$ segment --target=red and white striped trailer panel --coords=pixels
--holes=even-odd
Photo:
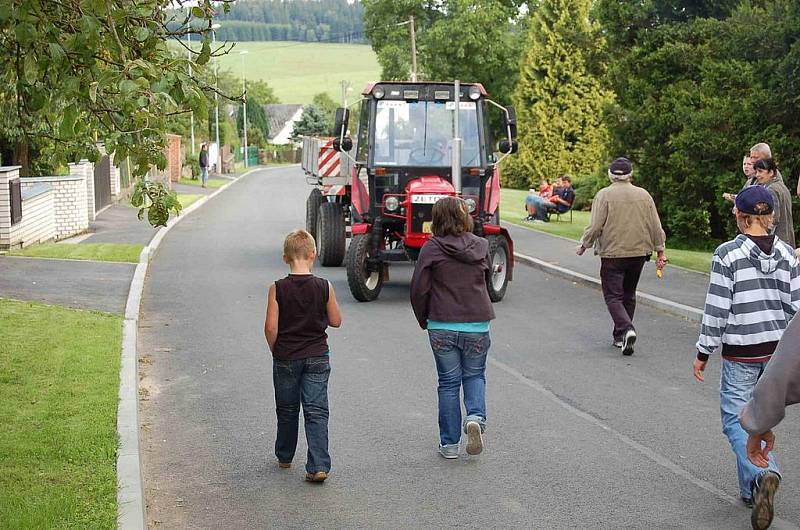
[[[345,154],[337,152],[333,147],[333,138],[326,137],[322,138],[305,136],[303,140],[303,147],[302,168],[308,177],[313,177],[317,184],[326,185],[349,185],[353,166],[350,159]]]

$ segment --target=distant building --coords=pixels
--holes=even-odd
[[[269,136],[268,141],[272,144],[283,145],[291,143],[291,136],[295,122],[301,119],[303,112],[303,106],[300,104],[265,104],[264,109],[269,125]]]

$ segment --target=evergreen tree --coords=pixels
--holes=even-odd
[[[335,123],[335,113],[338,106],[328,94],[323,92],[317,94],[313,97],[312,104],[320,110],[325,119],[327,131],[324,133],[332,136]]]
[[[259,131],[259,136],[264,139],[269,138],[269,124],[264,109],[264,104],[257,98],[247,97],[247,115],[248,135],[250,136],[251,129],[255,129]],[[236,121],[237,131],[240,136],[243,134],[243,108],[241,105],[237,111]],[[259,145],[254,139],[249,142],[253,145]],[[267,143],[265,140],[261,143]]]
[[[611,93],[604,89],[593,71],[597,67],[590,61],[595,48],[601,46],[602,42],[589,19],[590,0],[542,0],[532,15],[528,36],[520,67],[520,75],[514,96],[518,120],[520,150],[504,173],[505,184],[519,187],[526,187],[542,178],[552,178],[565,173],[580,177],[594,173],[607,156],[607,130],[602,121],[603,107],[613,99]]]
[[[328,134],[327,124],[324,116],[320,110],[314,105],[309,105],[304,108],[301,119],[295,122],[292,134],[291,139],[296,142],[300,140],[302,136],[307,136],[324,135]]]

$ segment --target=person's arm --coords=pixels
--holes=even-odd
[[[708,359],[721,344],[721,339],[725,331],[732,303],[733,289],[733,274],[728,265],[720,257],[716,251],[712,260],[710,280],[702,320],[700,336],[696,345],[697,353],[693,366],[694,377],[699,381],[704,381],[703,373],[706,367]]]
[[[651,240],[654,250],[662,256],[665,249],[665,242],[666,238],[656,206],[651,196],[647,195],[650,197],[649,204],[649,215],[650,213],[649,225]]]
[[[276,298],[275,284],[274,283],[269,287],[267,309],[264,329],[266,338],[270,351],[274,353],[274,348],[278,335],[279,307]]]
[[[340,307],[336,298],[335,291],[331,283],[328,281],[329,291],[329,295],[326,307],[329,325],[336,328],[340,327],[342,322],[341,312]]]
[[[415,267],[410,286],[410,295],[413,312],[422,330],[427,329],[427,323],[429,311],[429,304],[430,292],[432,284],[432,274],[431,263],[425,247],[432,243],[427,243],[421,250],[418,260]]]
[[[773,213],[774,217],[772,225],[772,233],[774,233],[775,229],[780,223],[780,212],[782,208],[781,205],[781,200],[777,192],[770,187],[769,186],[768,190],[772,196],[774,205]]]
[[[602,189],[596,196],[591,211],[590,224],[585,230],[581,239],[579,247],[585,249],[593,247],[597,239],[601,235],[608,216],[608,205],[605,199]],[[579,255],[584,252],[580,251]]]
[[[742,409],[740,413],[740,423],[745,430],[752,435],[761,435],[777,426],[785,416],[785,406],[800,403],[800,318],[795,317],[789,324],[780,341],[765,370],[754,389],[751,399]]]

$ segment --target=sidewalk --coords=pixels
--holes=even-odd
[[[530,256],[559,267],[599,280],[600,259],[592,253],[591,248],[582,256],[575,255],[576,242],[530,229],[526,229],[512,224],[503,223],[508,230],[514,243],[514,253]],[[646,263],[638,288],[639,294],[646,294],[691,307],[702,311],[709,280],[708,275],[667,265],[662,279],[658,279],[655,273],[655,265],[652,261]]]

